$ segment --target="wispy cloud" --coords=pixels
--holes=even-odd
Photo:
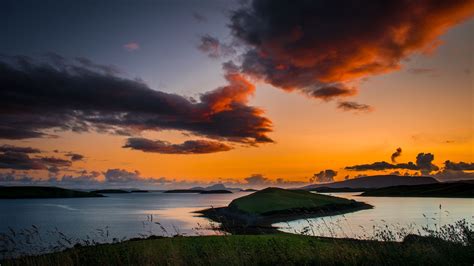
[[[123,48],[128,51],[131,52],[135,51],[140,49],[140,44],[137,42],[129,42],[131,43],[127,43],[123,45]]]

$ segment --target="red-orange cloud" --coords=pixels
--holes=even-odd
[[[235,11],[231,18],[231,28],[234,36],[248,46],[248,50],[243,56],[242,70],[246,73],[258,77],[275,86],[287,90],[299,90],[311,97],[327,99],[326,94],[314,93],[328,87],[339,87],[343,90],[343,85],[356,80],[400,69],[402,60],[416,53],[430,53],[440,44],[438,37],[455,25],[474,15],[474,0],[452,0],[448,1],[426,0],[419,1],[401,0],[391,0],[366,3],[354,0],[284,1],[262,0],[253,0],[250,4]],[[339,96],[348,96],[343,93]]]

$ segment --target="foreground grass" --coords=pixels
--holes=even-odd
[[[267,188],[265,189],[243,197],[233,200],[229,205],[229,207],[234,208],[247,213],[254,214],[261,214],[276,211],[306,208],[315,208],[331,204],[346,205],[353,203],[353,201],[347,199],[312,193],[304,190],[288,190],[277,188]]]
[[[319,238],[307,236],[283,234],[273,235],[245,235],[180,237],[130,241],[114,244],[107,244],[85,247],[78,247],[62,252],[1,262],[1,265],[140,265],[303,265],[308,264],[333,265],[472,265],[474,258],[472,246],[464,246],[441,241],[428,241],[414,240],[401,243]]]

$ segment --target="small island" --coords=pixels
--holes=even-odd
[[[245,189],[239,190],[242,192],[254,192],[259,191],[257,189],[247,188],[249,189]]]
[[[372,206],[368,204],[342,198],[318,194],[302,190],[289,190],[278,188],[266,188],[266,189],[235,199],[226,207],[205,209],[197,212],[214,221],[221,223],[223,230],[238,234],[243,233],[273,233],[277,229],[271,226],[272,223],[282,222],[304,218],[328,216],[372,208]]]
[[[61,188],[55,187],[29,186],[9,186],[7,187],[0,187],[0,199],[23,199],[46,198],[74,198],[97,197],[105,197],[97,192],[89,192],[79,191]]]
[[[435,197],[458,198],[474,198],[474,184],[466,182],[454,182],[450,183],[440,183],[419,185],[405,186],[395,186],[383,188],[376,189],[367,191],[361,194],[361,196],[380,197]]]
[[[129,191],[132,193],[149,193],[149,191],[147,190],[134,189],[134,190]]]
[[[173,190],[169,190],[162,192],[165,193],[192,193],[197,194],[202,192],[205,190],[191,189],[175,189]]]
[[[201,191],[200,194],[231,194],[234,193],[228,190],[203,190],[205,191]]]
[[[116,194],[130,193],[132,192],[120,189],[103,189],[99,190],[95,190],[91,192],[97,193],[101,193]]]

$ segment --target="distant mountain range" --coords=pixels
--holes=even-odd
[[[210,191],[217,190],[222,190],[237,191],[241,191],[241,188],[229,188],[224,185],[224,184],[223,184],[220,183],[205,187],[194,187],[188,190]]]
[[[308,190],[319,188],[332,188],[369,189],[387,187],[393,186],[410,185],[418,185],[439,183],[436,179],[426,176],[409,176],[387,175],[376,175],[374,176],[367,176],[358,178],[335,182],[330,183],[316,184],[309,185],[302,188]]]

